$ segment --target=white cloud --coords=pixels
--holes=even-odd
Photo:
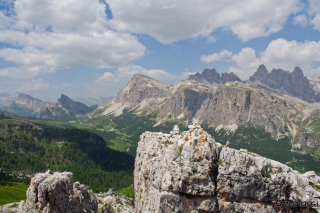
[[[95,81],[94,83],[96,84],[103,85],[109,84],[113,84],[119,81],[119,79],[111,73],[110,72],[106,72],[96,80]]]
[[[261,55],[261,59],[262,63],[269,64],[276,68],[293,69],[291,68],[297,65],[304,65],[311,64],[316,62],[320,62],[320,41],[317,42],[313,41],[298,42],[294,40],[292,41],[288,41],[284,39],[277,39],[270,42],[266,50]]]
[[[182,80],[187,79],[190,75],[195,73],[188,70],[186,70],[180,74],[179,75],[171,74],[163,70],[159,69],[151,69],[149,70],[137,65],[127,65],[129,66],[125,66],[118,68],[118,70],[114,74],[110,72],[105,72],[104,74],[94,81],[95,84],[101,86],[101,85],[105,86],[102,88],[100,87],[100,90],[103,89],[105,90],[107,87],[114,86],[125,85],[127,82],[133,75],[138,74],[144,75],[150,77],[163,83],[168,85],[174,83],[180,82]],[[93,91],[99,91],[99,87],[94,86],[90,86],[87,88]]]
[[[294,23],[295,25],[299,25],[303,27],[307,26],[308,22],[307,17],[303,14],[301,14],[296,16],[292,19],[294,19]]]
[[[0,41],[4,42],[8,42],[14,45],[27,47],[20,49],[4,49],[0,50],[0,56],[6,60],[17,64],[20,66],[45,65],[52,67],[56,69],[62,67],[66,68],[71,66],[84,65],[88,67],[99,68],[116,67],[137,59],[144,55],[145,47],[139,43],[136,38],[127,33],[118,34],[112,31],[109,31],[102,34],[93,33],[92,35],[64,34],[50,33],[48,32],[39,34],[34,32],[26,34],[22,32],[10,31],[3,32],[0,32]]]
[[[34,91],[39,90],[46,89],[50,86],[48,85],[50,84],[42,82],[42,79],[30,79],[32,80],[24,81],[21,86],[21,87],[16,90],[22,92],[30,91]]]
[[[231,72],[233,72],[239,76],[242,80],[247,79],[252,75],[257,68],[259,66],[260,62],[256,57],[256,54],[254,49],[250,48],[243,48],[238,54],[234,54],[232,57],[232,59],[237,65],[237,67],[231,66],[229,70]]]
[[[232,52],[226,51],[228,50],[224,50],[218,53],[214,53],[209,55],[202,55],[200,58],[201,62],[208,63],[219,61],[222,61],[231,57],[232,56]]]
[[[310,17],[310,23],[313,27],[313,29],[318,30],[320,30],[320,1],[318,0],[309,0],[308,3],[309,3],[308,12],[308,13]]]
[[[310,72],[308,74],[316,76],[320,76],[320,66],[315,68],[310,69]]]
[[[112,11],[113,19],[108,22],[116,29],[134,33],[147,34],[166,44],[185,39],[203,37],[210,37],[218,28],[230,30],[238,36],[241,40],[245,41],[256,37],[267,36],[282,29],[286,21],[289,16],[296,13],[302,9],[302,7],[299,0],[245,0],[241,1],[227,0],[204,0],[200,1],[192,0],[176,0],[173,5],[171,0],[158,1],[146,0],[141,1],[121,0],[106,0]]]
[[[130,65],[128,66],[122,67],[117,70],[116,72],[116,76],[120,78],[130,78],[135,74],[140,74],[145,75],[152,78],[162,82],[171,82],[178,81],[184,79],[185,75],[186,74],[177,75],[171,74],[163,70],[157,69],[152,69],[148,70],[140,66],[136,65]]]
[[[54,89],[69,88],[75,86],[71,83],[63,82],[60,84],[56,85],[52,85],[52,86]]]
[[[282,38],[271,41],[265,51],[261,52],[259,57],[257,57],[254,49],[250,48],[243,48],[241,52],[233,55],[232,59],[238,66],[231,66],[229,71],[236,73],[242,80],[246,79],[253,74],[260,64],[264,64],[268,67],[273,68],[279,68],[287,70],[292,70],[296,66],[300,66],[306,74],[312,74],[316,73],[319,74],[320,67],[318,67],[320,60],[320,41],[317,42],[313,41],[298,42],[294,40],[292,41],[288,41]]]
[[[109,29],[107,19],[105,12],[105,4],[98,0],[93,1],[89,0],[78,1],[72,0],[61,1],[57,0],[48,1],[36,0],[16,0],[13,9],[16,15],[12,16],[9,21],[10,25],[6,24],[8,21],[0,23],[0,42],[7,43],[18,48],[6,48],[0,49],[0,57],[7,61],[15,63],[17,67],[7,68],[0,70],[0,75],[4,76],[17,77],[30,75],[30,77],[47,72],[51,72],[61,68],[66,68],[82,65],[93,68],[98,68],[119,67],[143,57],[146,49],[138,40],[135,36],[128,33],[114,31]],[[18,75],[21,70],[25,70],[25,75]],[[8,74],[8,69],[12,70],[12,73]],[[4,15],[0,12],[0,18]]]
[[[76,32],[84,34],[87,34],[91,31],[104,32],[106,22],[105,5],[100,1],[84,0],[80,1],[74,0],[63,0],[65,1],[57,0],[46,1],[40,0],[15,0],[15,11],[17,15],[17,19],[25,21],[31,23],[35,26],[40,30],[51,28],[54,32],[65,33]]]
[[[320,30],[320,13],[318,14],[316,14],[313,18],[311,22],[312,26],[313,24],[313,29],[318,30]]]

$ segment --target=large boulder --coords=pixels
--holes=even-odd
[[[235,212],[262,212],[266,213],[281,212],[319,212],[320,202],[320,178],[313,172],[302,174],[279,162],[265,158],[244,149],[237,150],[224,146],[217,142],[197,124],[188,126],[190,130],[177,134],[173,131],[169,134],[146,132],[141,135],[141,139],[138,145],[134,171],[135,205],[135,212],[178,212],[189,213],[218,212],[222,213]]]
[[[94,213],[98,211],[98,204],[97,199],[91,190],[87,190],[86,187],[78,182],[75,182],[73,174],[69,172],[64,172],[62,173],[56,172],[52,174],[46,173],[39,173],[34,176],[31,180],[30,186],[27,191],[27,197],[26,201],[21,201],[19,205],[18,212],[21,213],[26,213],[24,212],[33,213],[39,212],[46,213],[86,213],[90,212]]]

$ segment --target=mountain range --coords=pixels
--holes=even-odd
[[[306,76],[298,66],[292,72],[274,68],[270,73],[264,65],[260,65],[255,73],[247,81],[243,81],[234,73],[224,73],[220,75],[215,69],[206,69],[201,73],[195,74],[177,84],[167,86],[158,81],[143,75],[134,75],[125,87],[119,91],[114,99],[98,107],[88,107],[83,104],[72,100],[63,94],[56,103],[44,102],[24,94],[19,95],[16,101],[9,101],[0,109],[26,116],[31,116],[41,119],[51,119],[63,121],[75,121],[73,125],[77,128],[83,128],[101,136],[111,148],[120,151],[126,151],[134,157],[139,135],[146,129],[153,131],[167,131],[175,122],[180,128],[184,128],[191,122],[199,122],[218,141],[225,143],[229,141],[231,148],[244,148],[270,158],[298,167],[302,170],[308,166],[305,162],[317,162],[320,157],[320,106],[318,97],[320,93],[320,77]]]
[[[80,102],[74,101],[67,96],[62,94],[56,103],[42,101],[24,93],[20,93],[15,101],[8,100],[4,106],[0,107],[0,110],[9,112],[17,114],[23,116],[40,118],[41,119],[46,119],[61,120],[65,121],[70,120],[74,120],[81,116],[90,112],[97,108],[99,106],[95,105],[89,107],[84,104]]]
[[[4,105],[8,100],[15,101],[19,94],[17,93],[0,93],[0,106]]]
[[[174,85],[167,86],[149,77],[142,75],[134,75],[126,86],[118,92],[117,96],[111,101],[101,106],[82,118],[86,118],[88,123],[92,120],[119,117],[123,119],[129,114],[142,117],[148,117],[154,121],[154,127],[164,125],[168,122],[180,124],[186,126],[191,122],[196,121],[206,126],[214,137],[219,141],[230,141],[234,148],[242,148],[249,147],[257,152],[266,152],[267,157],[272,157],[277,151],[263,150],[258,143],[265,144],[272,143],[276,150],[276,143],[282,143],[286,148],[288,155],[284,155],[282,162],[292,162],[294,152],[311,155],[317,160],[320,156],[320,106],[318,102],[319,90],[319,78],[305,76],[298,66],[291,72],[280,69],[273,69],[270,73],[262,64],[248,81],[241,81],[239,77],[232,73],[219,75],[215,69],[206,69],[200,74],[191,75],[188,79]],[[280,158],[280,153],[275,157]]]
[[[71,99],[75,101],[77,101],[83,103],[88,106],[98,105],[99,106],[104,104],[113,99],[115,97],[101,97],[97,98],[91,97],[84,98],[86,97],[72,97]]]

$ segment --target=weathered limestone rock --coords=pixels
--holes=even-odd
[[[113,189],[111,187],[108,192],[109,193],[102,193],[96,194],[97,198],[99,202],[98,208],[98,212],[105,213],[121,212],[122,213],[132,213],[133,211],[133,199],[125,196],[119,193],[115,193]]]
[[[146,132],[141,135],[137,150],[134,173],[135,195],[135,212],[179,212],[183,213],[210,212],[304,212],[320,212],[320,179],[313,171],[302,174],[279,162],[271,160],[245,150],[241,151],[226,147],[218,143],[197,124],[189,125],[190,130],[177,134],[169,134]]]
[[[16,203],[11,203],[0,206],[0,213],[13,213],[18,211],[19,203],[20,202],[14,202]]]
[[[26,202],[22,201],[20,202],[18,210],[19,213],[26,213],[24,212],[33,213],[37,212],[48,213],[72,213],[97,212],[98,208],[97,200],[95,196],[91,190],[88,191],[84,185],[74,181],[73,173],[67,172],[62,173],[56,172],[52,174],[44,173],[39,173],[35,175],[32,179],[29,187],[27,191],[27,198]]]

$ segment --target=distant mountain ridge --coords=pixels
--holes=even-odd
[[[192,75],[189,79],[174,85],[167,86],[151,78],[141,75],[134,75],[125,87],[119,91],[115,99],[99,107],[85,118],[90,119],[105,116],[115,117],[120,116],[125,117],[127,113],[143,116],[151,116],[156,121],[156,125],[161,125],[167,122],[173,122],[186,124],[195,121],[213,128],[213,134],[218,137],[232,138],[233,134],[246,135],[240,131],[252,132],[261,131],[261,135],[268,133],[276,140],[285,140],[292,144],[292,150],[302,150],[306,153],[315,153],[320,151],[320,109],[320,104],[313,104],[316,93],[300,68],[296,67],[293,72],[276,69],[269,73],[263,64],[247,82],[243,82],[236,77],[223,84],[220,75],[214,70],[206,70],[201,74]],[[209,83],[201,83],[202,79]],[[204,79],[207,75],[210,79]],[[208,85],[212,82],[212,86]]]
[[[112,100],[115,97],[102,97],[102,96],[98,98],[90,97],[84,98],[86,97],[71,97],[72,100],[77,101],[83,103],[88,106],[98,105],[99,106],[104,104]]]
[[[224,84],[229,81],[234,82],[234,81],[238,81],[241,82],[241,79],[235,74],[233,72],[229,73],[222,73],[220,77],[220,75],[216,70],[215,68],[211,69],[204,69],[202,73],[198,73],[189,76],[188,80],[206,84],[213,86],[218,86],[216,85]]]
[[[67,96],[62,94],[56,103],[48,102],[37,99],[27,94],[22,93],[17,97],[16,101],[7,101],[5,105],[0,108],[0,110],[9,112],[17,114],[22,116],[33,117],[44,119],[63,120],[65,121],[77,119],[78,117],[88,113],[94,110],[98,107],[97,105],[89,107],[84,104],[80,102],[74,101]]]
[[[281,69],[274,69],[269,73],[264,65],[260,65],[256,72],[248,79],[247,83],[280,93],[281,94],[287,94],[296,97],[300,98],[309,102],[320,102],[320,95],[318,92],[317,94],[309,80],[303,73],[300,67],[295,67],[293,72],[286,71]]]
[[[17,93],[0,93],[0,106],[4,105],[7,101],[15,101],[17,97],[19,94]]]

